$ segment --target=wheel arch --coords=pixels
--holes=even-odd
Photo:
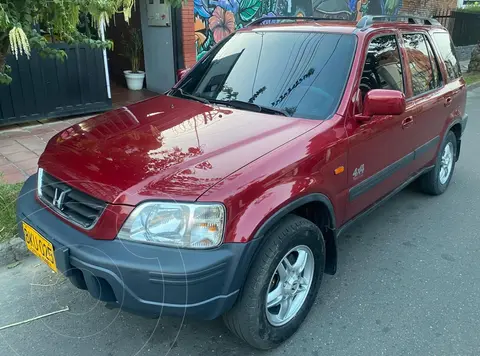
[[[336,273],[337,265],[336,222],[334,208],[330,200],[326,195],[319,193],[313,193],[297,199],[280,208],[264,222],[255,234],[254,239],[260,239],[265,237],[270,229],[281,221],[283,217],[289,214],[293,214],[304,218],[312,222],[320,228],[325,239],[326,257],[325,273],[332,275]]]
[[[447,134],[450,130],[451,131],[455,134],[457,143],[457,149],[456,153],[455,160],[458,161],[460,154],[461,143],[462,129],[462,121],[460,120],[455,120],[449,127]]]

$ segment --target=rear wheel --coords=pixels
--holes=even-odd
[[[255,348],[264,349],[269,349],[277,346],[294,334],[299,328],[312,306],[322,279],[325,263],[325,243],[320,229],[310,221],[294,215],[289,215],[264,238],[268,239],[259,252],[253,264],[243,290],[236,305],[224,315],[225,324],[232,332]]]
[[[420,179],[420,187],[425,193],[433,195],[439,195],[445,192],[451,180],[455,166],[457,150],[457,142],[455,134],[451,131],[449,131],[442,144],[439,151],[434,169],[424,175]]]

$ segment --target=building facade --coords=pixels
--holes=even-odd
[[[395,15],[400,14],[414,14],[424,16],[431,16],[438,10],[455,9],[458,5],[456,0],[192,0],[182,8],[182,42],[185,67],[190,67],[200,58],[216,43],[237,29],[241,28],[256,18],[278,16],[309,16],[358,20],[364,15],[371,14]]]

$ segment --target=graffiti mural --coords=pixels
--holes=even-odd
[[[211,47],[236,30],[245,26],[252,21],[258,18],[280,16],[312,16],[326,18],[336,18],[348,20],[357,20],[366,14],[397,15],[402,5],[402,0],[194,0],[195,34],[197,53],[197,59],[201,58]]]

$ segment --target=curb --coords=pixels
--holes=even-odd
[[[20,261],[31,255],[26,246],[24,242],[21,238],[16,237],[6,242],[0,243],[0,267],[9,265],[15,262]]]
[[[475,83],[474,83],[467,86],[467,90],[472,90],[480,87],[480,81]]]

